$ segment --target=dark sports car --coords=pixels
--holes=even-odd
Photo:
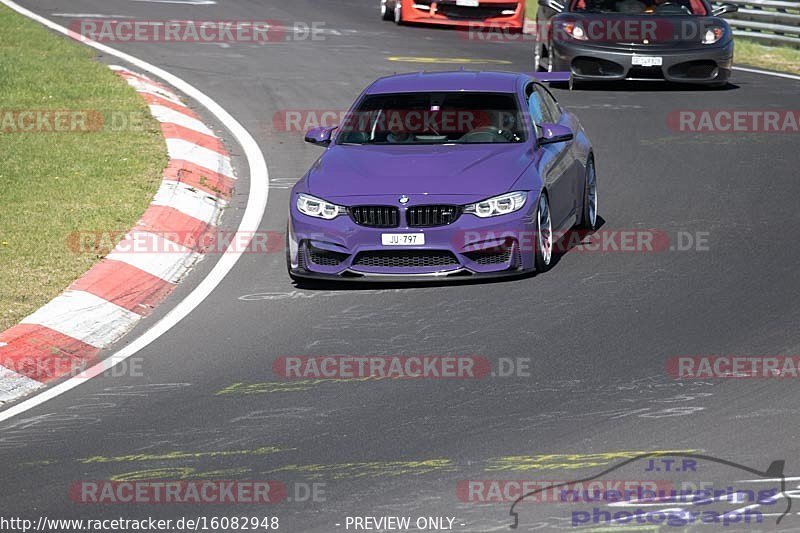
[[[324,153],[292,189],[287,237],[287,267],[292,278],[311,278],[414,281],[429,278],[495,276],[546,270],[552,262],[555,233],[576,224],[591,230],[597,221],[597,185],[592,148],[576,116],[560,107],[548,89],[534,77],[518,73],[462,71],[397,75],[377,80],[364,91],[338,128],[317,128],[307,133],[306,141],[326,148]]]
[[[736,5],[724,4],[714,10],[706,0],[569,0],[563,5],[560,0],[540,0],[538,9],[534,62],[537,71],[570,71],[574,80],[652,79],[720,86],[725,85],[730,77],[734,46],[730,25],[720,15],[736,11]]]

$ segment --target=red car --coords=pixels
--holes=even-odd
[[[396,24],[411,23],[423,23],[470,27],[481,25],[511,29],[522,29],[525,21],[525,0],[380,0],[381,12],[383,20],[394,20]]]

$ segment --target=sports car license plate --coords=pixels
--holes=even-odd
[[[632,56],[632,65],[648,67],[653,66],[661,66],[663,62],[663,58],[658,56]]]
[[[425,237],[424,233],[384,233],[382,236],[382,245],[387,246],[416,246],[425,244]]]
[[[456,6],[471,7],[479,7],[479,0],[456,0]]]

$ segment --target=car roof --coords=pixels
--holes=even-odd
[[[410,92],[447,91],[503,92],[508,93],[516,92],[517,85],[521,78],[527,78],[525,74],[510,72],[484,71],[462,71],[448,72],[423,72],[395,75],[378,79],[366,89],[365,94],[380,94]]]

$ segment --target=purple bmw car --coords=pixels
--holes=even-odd
[[[597,219],[597,185],[592,148],[576,116],[562,109],[547,88],[535,78],[522,73],[461,71],[397,75],[377,80],[364,91],[339,126],[311,129],[304,139],[326,150],[292,189],[287,237],[287,266],[292,279],[313,278],[391,281],[506,275],[547,270],[553,258],[553,235],[575,225],[593,230]]]

